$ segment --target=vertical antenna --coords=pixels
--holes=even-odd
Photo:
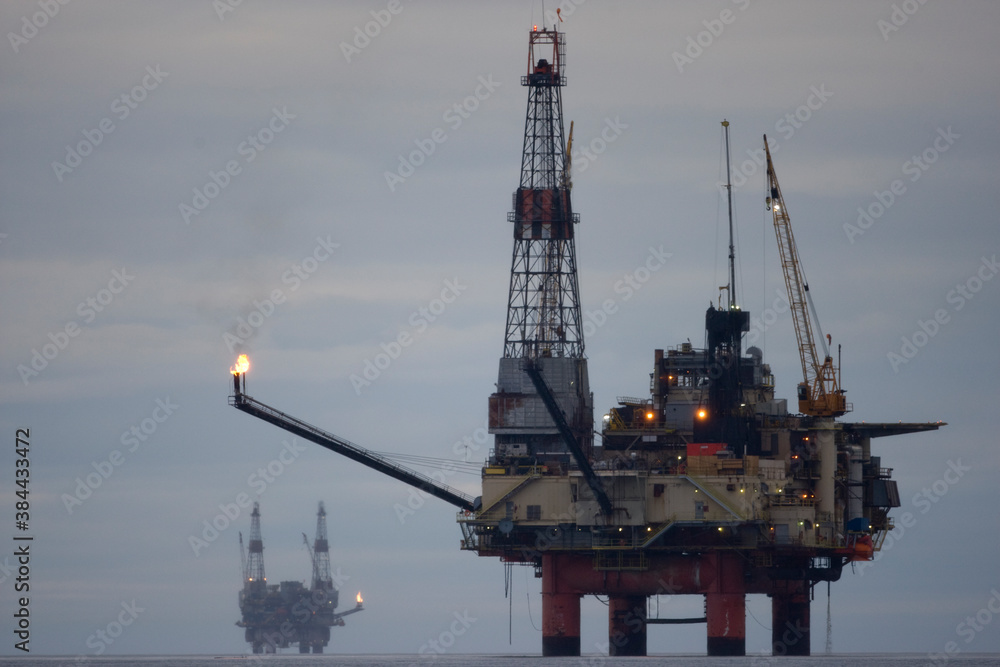
[[[729,275],[728,304],[729,309],[732,310],[735,306],[735,258],[734,241],[731,174],[730,159],[729,124],[728,120],[723,120],[722,125],[724,129],[725,136],[726,158],[727,182],[726,186],[728,203],[729,245]]]

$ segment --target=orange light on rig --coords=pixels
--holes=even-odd
[[[250,366],[247,354],[240,354],[235,365],[231,367],[230,372],[235,375],[243,374],[247,372]]]
[[[655,413],[651,411],[647,411],[646,414],[646,419],[650,421],[654,419],[655,415]]]
[[[703,420],[707,419],[708,414],[707,410],[702,408],[697,411],[697,417],[699,420]]]
[[[356,597],[356,601],[359,606],[363,603],[363,599],[361,594],[359,591]]]

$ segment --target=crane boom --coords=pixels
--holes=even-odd
[[[572,169],[571,165],[572,159],[571,150],[572,152],[574,122],[571,121],[570,129],[567,142],[565,154],[564,167],[562,178],[562,187],[567,190],[572,190]]]
[[[239,532],[239,543],[241,559],[241,571],[242,581],[246,582],[248,578],[247,560],[247,556],[243,541],[242,532]]]
[[[364,448],[293,417],[248,396],[240,390],[239,374],[235,374],[234,395],[230,396],[229,404],[240,410],[279,427],[285,430],[365,465],[441,499],[464,510],[473,511],[479,509],[480,500],[437,481],[428,476],[400,465],[382,455]]]
[[[317,589],[317,582],[319,579],[319,567],[313,549],[309,543],[307,535],[303,532],[302,536],[308,553],[309,554],[312,567],[312,586],[314,590]]]
[[[824,340],[824,357],[821,363],[817,352],[813,326],[809,313],[810,308],[815,313],[808,285],[804,277],[787,210],[776,175],[765,134],[764,143],[767,165],[768,193],[767,202],[772,213],[781,263],[802,365],[803,381],[798,387],[799,411],[810,416],[835,417],[848,412],[843,390],[839,388],[837,372]]]

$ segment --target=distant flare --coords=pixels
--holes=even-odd
[[[361,594],[359,591],[356,597],[357,604],[360,605],[363,603],[363,599]]]

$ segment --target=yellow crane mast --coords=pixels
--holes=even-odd
[[[814,332],[808,309],[815,311],[809,291],[809,286],[804,277],[787,210],[780,189],[765,135],[764,139],[767,167],[768,189],[767,206],[772,212],[782,268],[802,364],[803,382],[798,385],[799,412],[807,415],[821,417],[837,417],[846,413],[848,409],[843,390],[839,388],[838,368],[834,367],[827,343],[818,330],[820,340],[824,348],[824,357],[821,364],[817,353]]]

